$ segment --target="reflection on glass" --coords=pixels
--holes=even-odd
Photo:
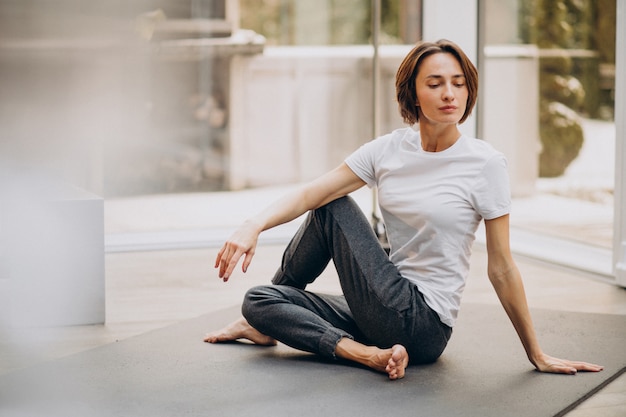
[[[255,31],[266,37],[268,45],[356,45],[371,44],[372,38],[372,0],[332,0],[328,1],[306,0],[241,0],[241,26]],[[421,28],[421,1],[381,0],[381,27],[380,44],[413,44],[419,39]]]
[[[513,45],[536,45],[538,64],[538,124],[541,147],[537,174],[536,191],[541,195],[556,195],[584,202],[571,213],[577,212],[581,223],[590,221],[585,216],[585,206],[591,211],[612,207],[614,179],[614,152],[615,134],[614,125],[615,65],[615,32],[616,0],[590,1],[488,0],[484,3],[486,24],[484,29],[487,51]],[[523,226],[607,247],[611,246],[611,216],[597,216],[595,222],[586,230],[569,230],[565,227],[549,226],[536,218]],[[489,77],[482,82],[491,82]]]

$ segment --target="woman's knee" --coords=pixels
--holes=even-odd
[[[343,196],[328,203],[324,206],[320,207],[322,209],[326,209],[332,211],[337,211],[337,210],[341,211],[346,210],[349,212],[353,212],[358,209],[358,213],[362,211],[351,196]]]
[[[242,314],[246,317],[249,315],[253,315],[255,311],[259,306],[260,303],[268,297],[268,290],[265,288],[269,286],[256,286],[251,288],[245,293],[242,304]]]
[[[287,299],[277,285],[262,285],[250,288],[245,294],[242,304],[242,315],[249,321],[261,318],[270,306],[280,303],[284,303]]]

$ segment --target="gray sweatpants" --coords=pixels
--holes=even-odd
[[[272,280],[274,285],[254,287],[247,292],[242,307],[242,314],[255,329],[291,347],[333,358],[337,343],[345,336],[365,344],[386,348],[399,343],[406,347],[412,364],[433,362],[441,355],[452,333],[452,329],[440,321],[437,314],[426,304],[422,295],[414,284],[402,277],[381,246],[364,214],[350,197],[343,197],[311,212],[285,250],[281,266]],[[331,259],[335,265],[344,295],[315,294],[304,289],[321,274]]]

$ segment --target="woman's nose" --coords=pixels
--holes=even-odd
[[[443,91],[443,99],[446,100],[450,100],[454,98],[453,90],[451,85],[446,85]]]

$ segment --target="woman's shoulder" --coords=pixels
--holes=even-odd
[[[488,160],[496,157],[500,158],[504,158],[504,154],[495,148],[495,147],[485,140],[466,136],[464,141],[469,151],[482,159]]]
[[[381,146],[389,146],[398,147],[404,144],[412,144],[419,143],[419,132],[415,130],[411,127],[405,127],[396,129],[384,135],[378,137],[371,142],[376,143]]]

